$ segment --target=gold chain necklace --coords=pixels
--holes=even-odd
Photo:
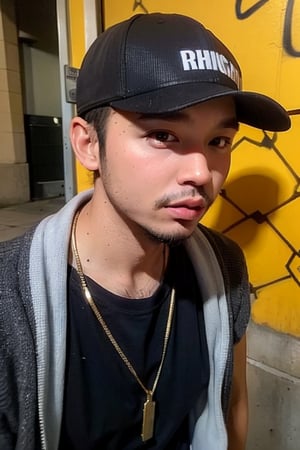
[[[147,389],[136,372],[134,368],[128,359],[115,339],[103,318],[92,297],[86,282],[81,263],[77,247],[76,236],[76,228],[80,210],[78,210],[75,215],[72,226],[71,239],[71,245],[84,297],[91,308],[94,314],[101,325],[107,337],[128,369],[146,394],[146,400],[143,406],[143,419],[141,437],[144,442],[153,437],[155,413],[155,401],[153,401],[153,396],[158,383],[165,358],[171,327],[174,310],[175,298],[175,289],[172,288],[168,315],[165,332],[161,359],[153,385],[151,389]]]

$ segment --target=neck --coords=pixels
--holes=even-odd
[[[118,233],[114,233],[114,227],[99,218],[99,213],[95,214],[95,206],[91,200],[80,211],[75,231],[78,252],[84,273],[106,289],[121,296],[129,298],[143,298],[151,296],[159,286],[167,264],[168,250],[165,244],[153,242],[149,239],[144,239],[142,243],[131,233],[118,229]]]

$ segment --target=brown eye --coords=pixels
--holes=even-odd
[[[152,146],[156,148],[159,148],[164,149],[169,148],[169,146],[174,144],[178,142],[178,138],[173,134],[166,130],[152,130],[147,133],[147,139]]]
[[[219,136],[221,137],[217,137],[210,141],[210,145],[213,146],[217,147],[219,149],[230,149],[231,147],[231,139],[227,137],[225,137]]]
[[[175,140],[175,138],[173,135],[166,131],[157,131],[153,133],[152,134],[151,136],[158,141],[163,142],[171,142]]]

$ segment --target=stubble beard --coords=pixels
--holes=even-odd
[[[168,247],[173,247],[177,246],[181,244],[187,239],[188,239],[190,235],[188,236],[170,235],[157,232],[153,231],[155,230],[150,230],[146,228],[142,227],[142,228],[144,232],[145,236],[153,242],[160,244],[164,244],[170,246]]]
[[[139,225],[146,238],[150,239],[153,242],[160,244],[162,243],[172,247],[180,245],[190,237],[198,226],[199,221],[197,221],[192,229],[183,231],[182,232],[178,231],[173,233],[161,232],[152,228],[147,227],[140,224]],[[208,208],[207,208],[205,212],[206,213]],[[199,219],[200,220],[203,216]]]

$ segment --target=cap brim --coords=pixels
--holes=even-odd
[[[264,95],[251,92],[234,90],[227,87],[213,83],[201,83],[197,82],[179,85],[167,86],[158,90],[121,99],[111,101],[110,105],[116,109],[147,114],[161,114],[178,110],[206,101],[216,98],[229,95],[233,96],[235,100],[237,117],[238,121],[260,129],[271,131],[285,131],[290,128],[291,122],[286,110],[277,102],[270,98]]]

